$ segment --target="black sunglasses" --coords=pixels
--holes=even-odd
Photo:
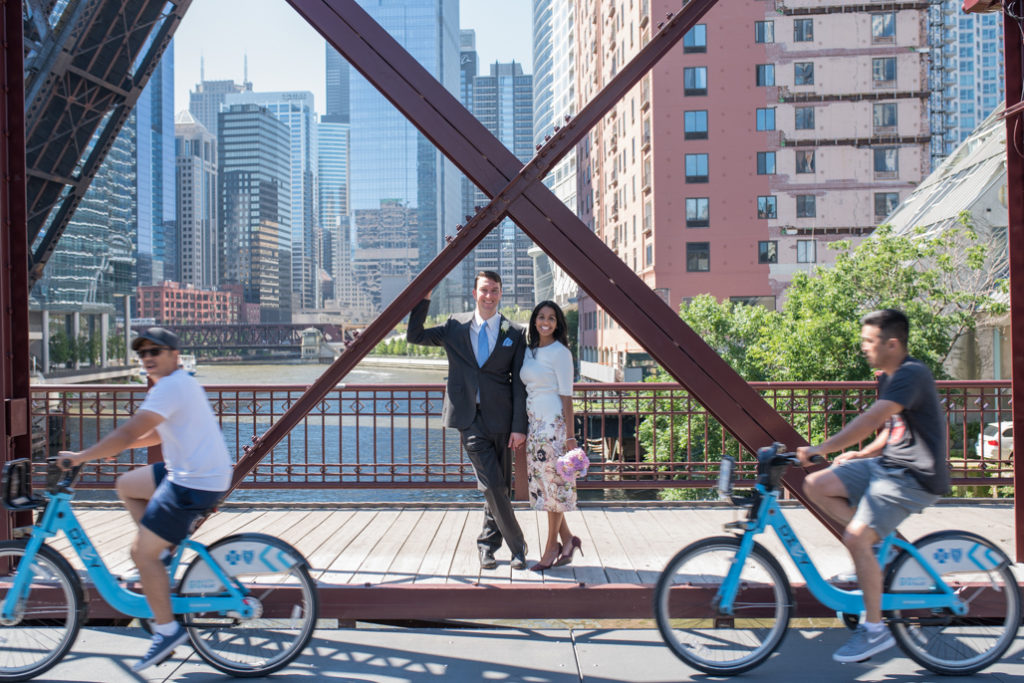
[[[163,351],[168,350],[168,347],[150,347],[137,350],[137,354],[139,358],[154,357],[159,356]]]

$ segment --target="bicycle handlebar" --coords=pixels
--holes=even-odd
[[[52,493],[65,491],[72,486],[77,479],[82,469],[82,465],[71,466],[71,459],[66,457],[52,456],[47,458],[47,489]]]

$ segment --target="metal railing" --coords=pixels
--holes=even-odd
[[[460,445],[458,431],[444,428],[440,419],[445,387],[439,384],[340,385],[309,413],[256,469],[242,488],[287,489],[464,489],[476,487],[473,470]],[[749,482],[753,474],[753,457],[680,385],[667,383],[576,384],[576,433],[583,439],[593,464],[581,489],[708,489],[714,485],[721,453],[739,457],[739,473]],[[979,455],[978,435],[989,424],[1011,419],[1009,381],[945,381],[937,383],[947,419],[949,459],[954,486],[972,486],[973,495],[998,495],[997,487],[1012,486],[1012,447],[991,446]],[[147,388],[140,385],[36,385],[32,387],[33,450],[36,457],[89,446],[133,414],[142,403]],[[815,442],[838,431],[876,399],[874,382],[840,383],[753,383],[762,396],[804,436]],[[221,385],[206,387],[213,411],[218,416],[230,453],[239,458],[254,437],[263,433],[307,388],[302,385]],[[81,488],[110,488],[116,475],[150,459],[145,448],[123,453],[115,462],[94,464],[82,475]]]

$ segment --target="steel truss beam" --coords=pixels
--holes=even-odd
[[[27,229],[32,251],[29,261],[29,286],[41,277],[43,268],[153,72],[191,0],[70,0],[53,31],[47,17],[54,3],[33,1],[24,20],[34,39],[28,44],[30,59],[26,65],[27,121]]]
[[[671,15],[636,57],[587,105],[549,140],[525,166],[353,0],[288,0],[337,50],[490,198],[490,203],[476,214],[402,293],[252,447],[234,468],[234,487],[357,363],[507,215],[637,340],[746,447],[752,450],[777,440],[794,446],[806,443],[752,388],[687,326],[678,315],[588,229],[541,181],[545,175],[683,36],[716,1],[691,0],[679,14]],[[802,472],[791,472],[786,482],[801,500]],[[813,509],[820,519],[838,533],[835,523]]]

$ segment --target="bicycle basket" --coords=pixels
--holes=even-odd
[[[25,457],[8,462],[4,467],[2,475],[3,504],[6,509],[14,511],[35,509],[44,502],[32,495],[31,478],[31,461]]]

